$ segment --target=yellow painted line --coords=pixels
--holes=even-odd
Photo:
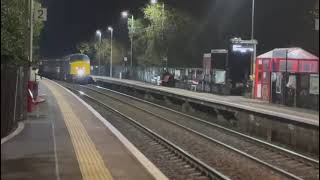
[[[57,102],[61,111],[66,125],[70,135],[71,139],[76,155],[82,176],[84,180],[114,180],[111,174],[105,165],[104,161],[95,146],[81,122],[72,110],[71,106],[67,103],[62,95],[56,87],[49,85],[46,81],[44,83],[52,92],[57,100]]]

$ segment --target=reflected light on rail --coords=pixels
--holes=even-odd
[[[82,95],[85,95],[85,93],[81,91],[78,92]]]

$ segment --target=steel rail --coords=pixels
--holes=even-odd
[[[224,175],[222,173],[211,167],[197,158],[187,152],[166,139],[143,125],[132,118],[122,113],[116,109],[96,99],[81,91],[68,87],[67,88],[74,92],[76,92],[82,96],[84,96],[92,100],[106,108],[118,114],[128,120],[135,126],[141,129],[153,139],[164,146],[179,157],[181,157],[191,165],[195,168],[199,170],[201,173],[210,178],[213,179],[229,180],[231,179]]]

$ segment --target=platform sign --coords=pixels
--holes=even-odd
[[[40,21],[47,21],[47,8],[38,8],[40,9],[36,9],[35,12],[34,17],[35,15],[35,20],[39,22]]]
[[[232,45],[232,51],[235,52],[246,53],[255,51],[254,50],[254,49],[253,45],[249,44],[236,44]]]

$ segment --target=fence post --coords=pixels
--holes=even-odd
[[[17,68],[16,73],[16,81],[15,85],[16,83],[15,88],[14,100],[14,104],[13,119],[13,124],[15,124],[16,120],[16,110],[17,98],[18,84],[18,80],[20,69],[21,68]]]

